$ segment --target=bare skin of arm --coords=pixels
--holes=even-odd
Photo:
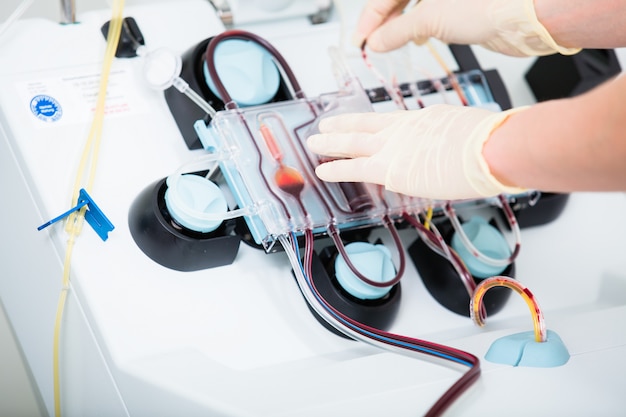
[[[624,17],[626,13],[626,0],[535,0],[535,10],[538,19],[558,44],[567,47],[594,48],[613,48],[626,46],[626,30],[624,24]]]
[[[506,185],[557,192],[580,191],[626,191],[626,76],[620,76],[579,97],[539,103],[513,115],[493,132],[483,148],[483,154],[492,173],[499,181]]]

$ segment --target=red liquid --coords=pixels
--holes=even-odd
[[[294,196],[298,198],[300,193],[304,187],[304,180],[301,174],[296,170],[285,166],[281,166],[275,174],[275,181],[277,185],[281,190]]]
[[[274,136],[270,128],[266,124],[261,124],[259,130],[265,141],[272,158],[278,162],[281,162],[283,158],[282,152],[276,141]]]

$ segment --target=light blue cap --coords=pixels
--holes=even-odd
[[[506,240],[500,231],[491,225],[483,218],[479,216],[475,216],[461,226],[468,238],[479,251],[490,258],[499,259],[507,259],[511,254],[511,250]],[[486,278],[501,274],[507,267],[507,265],[500,266],[487,264],[474,256],[464,244],[455,231],[451,241],[451,246],[461,258],[467,267],[471,274],[477,278]]]
[[[236,39],[224,40],[216,46],[213,59],[217,73],[224,87],[234,102],[241,106],[249,106],[267,103],[275,96],[280,84],[280,74],[274,62],[270,53],[261,46],[251,41]],[[214,82],[210,76],[205,62],[203,68],[205,78],[208,86],[216,96],[222,99],[215,86]]]
[[[484,358],[491,362],[526,367],[555,367],[563,365],[568,362],[570,356],[568,351],[563,342],[556,332],[547,329],[545,342],[536,342],[534,331],[519,333],[500,338],[493,342],[493,343]]]
[[[364,242],[354,242],[346,245],[346,251],[352,263],[360,273],[372,281],[383,282],[390,281],[396,274],[389,250],[382,245],[375,245]],[[389,291],[391,287],[375,287],[364,282],[350,270],[343,257],[340,254],[335,261],[335,274],[339,283],[347,292],[355,297],[362,299],[377,299],[386,295]]]
[[[166,206],[173,219],[186,228],[197,232],[206,233],[212,232],[220,226],[221,221],[209,220],[195,216],[191,213],[221,213],[226,212],[228,208],[224,195],[217,185],[211,181],[203,177],[196,175],[183,175],[178,178],[177,183],[175,188],[168,188],[165,193],[165,198]]]

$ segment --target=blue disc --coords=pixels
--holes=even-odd
[[[212,232],[220,226],[221,221],[209,220],[201,218],[203,213],[222,213],[228,210],[227,204],[224,195],[217,185],[211,181],[203,177],[196,175],[183,175],[178,178],[176,189],[168,188],[165,193],[165,201],[168,210],[173,219],[186,228],[197,232],[206,233]]]
[[[346,245],[346,251],[352,263],[360,273],[372,281],[385,282],[392,280],[396,274],[389,250],[382,245],[375,245],[364,242],[354,242]],[[340,285],[349,293],[355,297],[362,299],[377,299],[382,297],[390,291],[391,287],[376,287],[368,284],[363,281],[351,271],[342,256],[338,256],[335,261],[335,275]]]
[[[217,45],[213,57],[217,73],[224,87],[235,103],[240,106],[249,106],[267,103],[276,95],[280,84],[280,74],[269,52],[259,45],[251,41],[234,39],[224,41]],[[205,79],[209,88],[218,98],[222,99],[214,83],[209,74],[207,65],[205,61],[203,68]]]
[[[491,225],[483,217],[475,216],[461,226],[468,238],[476,248],[486,256],[496,259],[505,259],[511,255],[511,251],[505,238],[499,230]],[[461,258],[472,275],[478,278],[485,278],[501,274],[507,267],[507,265],[500,266],[487,264],[472,254],[459,237],[457,233],[452,236],[451,246]]]

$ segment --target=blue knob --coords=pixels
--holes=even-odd
[[[394,278],[396,272],[388,249],[382,245],[375,245],[364,242],[354,242],[346,245],[346,251],[351,262],[361,274],[373,281],[383,282],[388,281]],[[340,254],[335,261],[335,275],[340,285],[351,295],[360,299],[377,299],[383,297],[390,291],[391,287],[375,287],[364,282],[350,270],[343,257]]]
[[[269,102],[277,93],[280,82],[280,74],[269,53],[261,46],[251,41],[236,39],[224,41],[217,45],[214,55],[215,68],[222,83],[234,102],[241,106],[248,106],[257,105]],[[203,64],[203,71],[207,85],[218,98],[222,99],[215,86],[214,80],[210,77],[206,63]]]
[[[175,189],[169,187],[165,193],[165,198],[166,206],[173,219],[186,228],[197,232],[206,233],[212,232],[220,226],[221,221],[210,220],[200,217],[204,213],[221,213],[226,212],[228,208],[224,195],[217,185],[211,181],[203,177],[196,175],[182,175],[178,179]]]
[[[511,255],[511,251],[506,240],[500,231],[491,225],[483,217],[475,216],[462,225],[464,232],[475,247],[486,256],[496,259],[505,259]],[[456,233],[452,236],[451,246],[463,260],[471,274],[478,278],[486,278],[501,274],[508,266],[496,266],[485,263],[473,255],[463,243]]]

